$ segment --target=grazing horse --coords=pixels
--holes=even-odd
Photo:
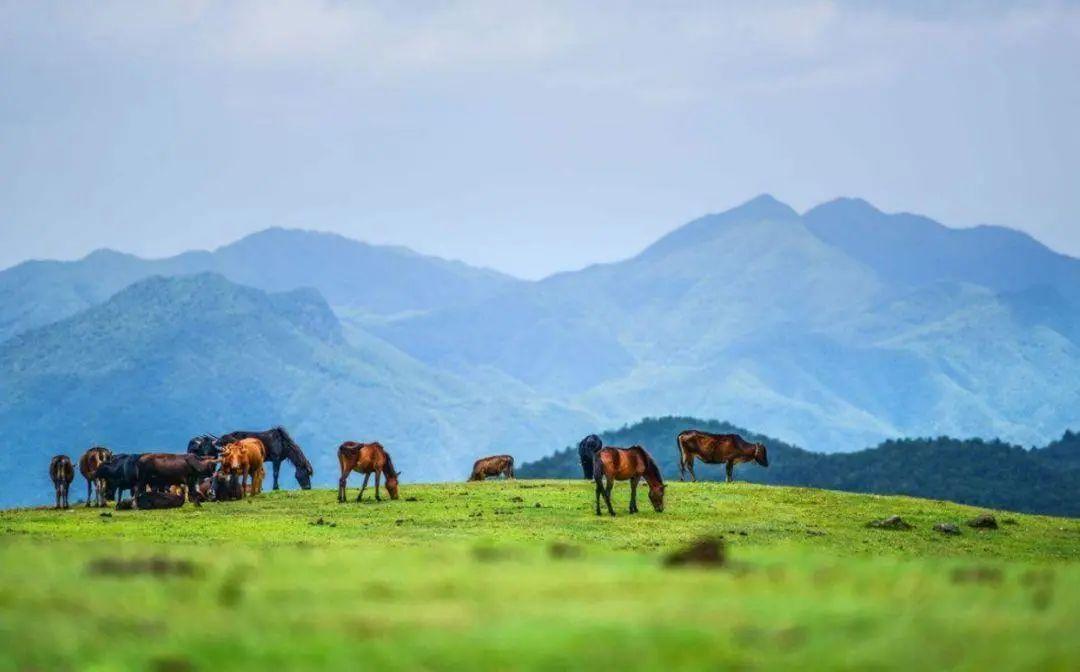
[[[481,458],[475,462],[472,471],[469,481],[482,481],[489,476],[496,477],[503,474],[507,479],[514,479],[514,458],[509,455],[500,455]]]
[[[107,505],[107,494],[103,487],[105,483],[100,479],[95,479],[93,475],[99,467],[112,457],[112,451],[107,448],[99,446],[94,446],[87,450],[79,459],[79,471],[87,482],[87,488],[86,507],[91,507],[92,499],[96,500],[96,506],[101,507]],[[96,489],[96,498],[92,496]]]
[[[760,443],[750,443],[737,434],[712,434],[696,430],[688,430],[679,434],[677,438],[680,461],[680,480],[684,479],[685,471],[689,470],[692,479],[696,481],[693,465],[695,457],[707,464],[726,463],[726,482],[733,481],[734,464],[753,461],[764,467],[769,467],[766,447]]]
[[[271,462],[273,467],[273,490],[279,490],[279,473],[282,460],[288,459],[295,467],[295,476],[302,489],[307,490],[311,488],[311,479],[314,472],[313,467],[304,454],[300,447],[282,427],[277,427],[264,431],[234,431],[220,437],[216,442],[218,447],[246,438],[257,438],[263,443],[266,449],[266,460]]]
[[[364,474],[364,479],[356,500],[360,502],[371,473],[375,473],[375,496],[377,501],[382,501],[379,494],[380,474],[384,475],[386,487],[391,499],[398,500],[398,482],[400,473],[395,470],[389,455],[380,443],[362,443],[347,441],[339,446],[338,453],[341,475],[339,480],[338,501],[342,503],[346,501],[346,486],[349,473],[353,471]]]
[[[265,475],[264,462],[266,455],[266,448],[260,440],[253,438],[247,438],[226,445],[220,455],[221,464],[219,472],[229,477],[231,482],[239,479],[241,498],[244,493],[250,477],[250,495],[261,494],[263,481]]]
[[[56,504],[55,508],[60,509],[61,508],[65,509],[69,508],[69,504],[68,497],[70,485],[74,478],[74,467],[69,457],[65,455],[56,455],[50,460],[49,473],[50,477],[54,486],[56,500]]]
[[[596,515],[601,515],[600,500],[602,495],[611,516],[615,516],[610,497],[615,480],[629,480],[631,489],[629,512],[633,514],[638,512],[636,501],[636,492],[639,479],[644,477],[649,488],[648,496],[656,512],[663,512],[665,487],[659,468],[650,454],[640,446],[636,445],[629,448],[608,447],[600,449],[595,456],[593,474],[596,486]]]
[[[204,434],[192,438],[188,443],[187,452],[204,458],[209,457],[215,458],[219,456],[221,451],[221,447],[218,442],[219,438],[211,434]]]
[[[580,441],[578,445],[578,451],[579,457],[583,471],[583,477],[587,480],[593,479],[593,465],[595,453],[603,447],[603,443],[600,437],[594,434],[590,434]]]

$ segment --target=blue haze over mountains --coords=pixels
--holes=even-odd
[[[633,258],[530,282],[397,248],[369,245],[329,234],[271,228],[219,249],[152,261],[103,250],[75,262],[32,261],[0,272],[0,425],[7,440],[0,467],[5,479],[24,465],[41,472],[41,483],[15,487],[3,503],[43,500],[47,456],[62,451],[74,456],[96,441],[121,451],[182,450],[191,434],[286,424],[309,453],[321,484],[336,479],[335,447],[344,439],[384,441],[407,480],[464,478],[475,456],[508,451],[523,461],[551,453],[587,433],[651,416],[686,415],[723,419],[819,452],[851,451],[895,437],[942,435],[995,437],[1027,445],[1044,443],[1080,425],[1080,261],[1055,253],[1026,235],[1004,228],[951,229],[917,215],[882,213],[859,199],[838,199],[801,215],[767,195],[725,212],[702,217],[668,234]]]

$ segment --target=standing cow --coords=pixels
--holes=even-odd
[[[737,434],[712,434],[696,430],[688,430],[679,434],[677,438],[680,462],[680,480],[684,480],[685,472],[688,470],[693,480],[696,481],[693,465],[695,458],[707,464],[725,463],[727,482],[733,481],[734,464],[753,461],[764,467],[768,467],[767,449],[762,443],[750,443]]]
[[[52,458],[49,468],[49,474],[54,486],[56,501],[55,509],[65,509],[69,508],[69,503],[68,498],[70,485],[74,478],[74,467],[69,457],[65,455],[57,455]]]
[[[136,493],[143,493],[149,486],[154,489],[167,487],[174,485],[183,485],[187,487],[188,499],[198,507],[201,503],[196,495],[198,483],[204,478],[212,476],[219,460],[200,458],[190,453],[180,454],[153,453],[142,455],[138,460],[136,466],[137,481],[136,486]],[[134,500],[134,508],[138,508],[138,496]]]
[[[81,474],[87,481],[87,490],[86,507],[90,507],[92,501],[99,507],[107,506],[106,495],[103,481],[96,479],[93,475],[101,465],[108,461],[112,456],[112,451],[102,446],[94,446],[87,450],[79,459],[79,470]]]

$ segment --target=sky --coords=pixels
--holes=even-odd
[[[1065,2],[601,2],[353,2],[316,0],[72,2],[0,0],[0,269],[30,258],[73,259],[103,246],[151,257],[219,246],[271,225],[332,231],[369,242],[396,244],[529,278],[630,256],[684,222],[769,192],[800,211],[839,196],[861,196],[886,211],[921,212],[953,227],[993,223],[1023,230],[1057,250],[1080,257],[1080,4]]]

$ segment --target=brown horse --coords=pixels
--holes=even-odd
[[[685,471],[689,470],[692,479],[696,482],[693,466],[695,457],[707,464],[726,463],[727,482],[733,481],[733,469],[735,464],[753,461],[764,467],[768,467],[768,460],[766,448],[762,443],[750,443],[737,434],[712,434],[696,430],[688,430],[679,434],[677,439],[680,456],[680,480],[684,479]]]
[[[593,465],[593,475],[596,486],[596,515],[601,515],[600,500],[602,495],[611,516],[615,516],[610,497],[615,480],[629,480],[631,489],[629,513],[637,513],[636,492],[639,479],[644,478],[648,484],[650,501],[657,512],[663,512],[665,486],[659,469],[655,461],[647,451],[638,444],[629,448],[607,447],[601,448],[595,455]]]
[[[52,458],[49,467],[49,474],[54,486],[56,500],[56,504],[55,508],[60,509],[61,508],[65,509],[69,508],[69,504],[68,497],[70,485],[74,478],[74,468],[69,457],[65,455],[57,455]]]
[[[469,481],[481,481],[489,476],[496,477],[503,474],[507,479],[514,479],[514,458],[509,455],[500,455],[481,458],[475,462],[472,471]]]
[[[86,507],[91,507],[92,497],[96,489],[96,506],[102,507],[107,505],[107,486],[104,478],[95,479],[93,475],[101,465],[108,461],[112,456],[112,451],[105,447],[95,446],[87,450],[79,459],[79,471],[87,482],[87,488]]]
[[[346,486],[349,473],[353,471],[364,474],[364,479],[356,500],[360,502],[371,473],[375,473],[375,496],[377,501],[382,501],[379,494],[380,474],[384,475],[386,487],[391,499],[398,500],[398,481],[400,473],[395,470],[390,457],[380,443],[362,443],[347,441],[339,446],[338,453],[341,475],[339,481],[338,502],[346,502]]]
[[[250,477],[250,495],[261,493],[263,480],[265,476],[264,462],[266,457],[266,448],[260,440],[255,438],[246,438],[227,444],[222,450],[220,457],[221,462],[220,472],[232,480],[238,478],[241,486],[240,492],[244,493]]]

